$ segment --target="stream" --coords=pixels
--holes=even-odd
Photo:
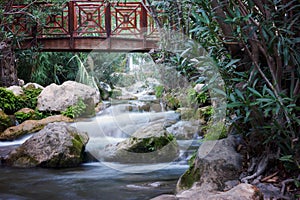
[[[40,168],[28,169],[20,169],[1,166],[0,187],[0,199],[3,200],[52,199],[70,199],[74,200],[81,199],[122,200],[140,200],[149,199],[162,194],[169,194],[175,192],[176,184],[179,177],[185,172],[188,167],[187,161],[191,154],[199,145],[197,140],[178,140],[181,156],[172,163],[142,164],[129,165],[116,163],[99,162],[94,160],[83,164],[80,167],[67,169],[44,169]],[[115,144],[129,137],[139,128],[153,122],[159,122],[170,123],[179,120],[179,116],[174,111],[162,112],[127,112],[128,104],[114,105],[97,114],[97,117],[70,124],[81,130],[88,132],[90,139],[86,148],[88,152],[96,152],[102,148],[109,144]],[[28,137],[12,142],[1,142],[0,147],[8,147],[22,144]],[[95,154],[91,153],[96,159],[100,160]]]

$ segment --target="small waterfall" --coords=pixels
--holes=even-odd
[[[160,100],[161,112],[165,112],[165,109],[164,104],[162,100]]]

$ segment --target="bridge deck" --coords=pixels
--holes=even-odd
[[[155,24],[149,12],[149,8],[145,5],[145,1],[139,2],[113,3],[106,3],[102,0],[71,0],[63,6],[60,12],[56,12],[49,15],[44,23],[39,25],[28,15],[23,12],[19,14],[13,15],[15,19],[11,29],[16,34],[24,38],[18,48],[25,49],[38,45],[41,51],[90,51],[94,50],[103,51],[146,51],[157,47],[157,43],[159,39]],[[40,4],[38,8],[42,10],[51,9],[52,4]],[[14,5],[13,8],[16,11],[26,8],[26,5]]]

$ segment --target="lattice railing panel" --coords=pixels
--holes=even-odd
[[[76,1],[74,4],[75,13],[74,18],[74,31],[76,36],[106,36],[105,19],[105,4],[102,2],[95,2]]]

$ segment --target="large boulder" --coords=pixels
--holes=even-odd
[[[236,140],[234,136],[229,136],[228,138],[216,141],[207,141],[202,144],[198,150],[197,155],[192,166],[181,176],[177,184],[177,192],[188,189],[196,182],[202,183],[198,185],[199,189],[210,191],[216,190],[221,191],[225,189],[227,181],[235,180],[239,178],[239,172],[241,171],[242,163],[242,158],[240,154],[236,152]]]
[[[249,184],[239,184],[238,178],[242,167],[242,159],[240,154],[236,152],[237,140],[234,136],[229,136],[228,138],[216,141],[207,141],[202,144],[199,149],[196,157],[192,165],[180,178],[177,184],[177,195],[164,195],[157,197],[151,200],[167,200],[171,199],[184,200],[188,199],[199,200],[212,200],[216,199],[225,200],[256,200],[262,199],[261,193],[257,187]]]
[[[130,138],[115,145],[111,145],[107,146],[101,156],[106,161],[118,162],[123,163],[154,163],[169,162],[175,160],[179,154],[179,150],[178,145],[175,139],[172,134],[168,134],[164,128],[163,123],[157,123],[153,124],[150,124],[137,130]]]
[[[16,126],[13,126],[8,128],[4,131],[0,133],[0,140],[13,140],[30,133],[33,133],[42,129],[48,124],[54,122],[72,122],[73,120],[65,116],[61,115],[55,115],[39,120],[28,120]]]
[[[98,90],[89,86],[77,82],[71,81],[67,81],[60,85],[52,84],[46,87],[41,93],[38,97],[37,108],[40,111],[54,111],[58,112],[65,111],[68,107],[76,105],[81,98],[85,103],[93,101],[91,105],[87,105],[87,109],[91,107],[95,108],[95,106],[100,100],[100,94]]]
[[[75,167],[82,163],[83,159],[83,154],[87,143],[89,139],[87,133],[81,132],[75,128],[67,125],[66,123],[58,122],[49,124],[43,129],[24,142],[21,146],[14,150],[3,160],[6,165],[17,167],[43,167],[56,168]]]

